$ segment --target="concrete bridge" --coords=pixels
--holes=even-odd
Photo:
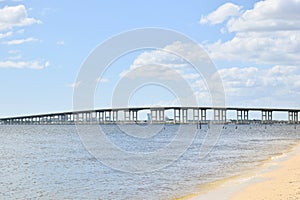
[[[56,113],[14,117],[0,118],[0,125],[16,125],[29,124],[31,125],[36,124],[40,125],[61,124],[99,124],[122,123],[169,123],[176,124],[201,123],[205,124],[210,122],[223,124],[228,123],[244,124],[251,123],[274,123],[273,116],[274,112],[285,112],[287,117],[281,122],[293,124],[299,123],[299,117],[300,109],[263,108],[250,108],[228,107],[181,107],[173,106],[171,107],[143,107],[121,108],[98,109],[94,110],[77,111]],[[257,120],[249,120],[249,112],[261,112],[261,119]],[[137,113],[141,111],[147,112],[149,117],[148,120],[140,120]],[[228,111],[232,111],[236,113],[236,118],[229,120],[227,118]],[[166,117],[166,112],[171,113],[171,116]],[[209,119],[208,115],[208,111],[211,115]]]

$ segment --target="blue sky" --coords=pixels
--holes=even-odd
[[[10,116],[72,110],[73,89],[78,85],[76,78],[82,64],[92,50],[99,44],[112,36],[132,29],[148,27],[157,27],[170,29],[181,32],[199,43],[207,52],[218,69],[224,85],[226,97],[226,106],[300,107],[300,81],[299,64],[300,42],[300,19],[299,15],[300,5],[299,0],[231,1],[190,1],[186,2],[162,1],[109,1],[105,2],[93,0],[85,1],[43,1],[37,0],[25,1],[0,0],[0,89],[1,93],[0,116]],[[141,51],[121,58],[112,65],[99,83],[98,89],[95,95],[96,107],[110,107],[110,96],[112,89],[124,71],[135,68],[137,61],[147,63],[150,59]],[[129,101],[133,105],[158,105],[174,103],[173,95],[164,95],[164,89],[153,86],[144,88],[144,94],[141,90]],[[199,99],[199,104],[206,98],[207,92],[199,79],[191,78],[190,82]],[[162,53],[153,50],[148,52],[153,60],[159,64]]]

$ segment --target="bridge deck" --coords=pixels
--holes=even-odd
[[[43,124],[43,122],[53,124],[57,123],[82,122],[135,122],[139,121],[137,113],[142,110],[148,110],[151,119],[147,119],[153,122],[165,122],[170,120],[165,118],[165,111],[173,110],[173,119],[174,123],[206,122],[211,121],[223,123],[228,122],[226,116],[226,111],[236,111],[236,122],[249,122],[249,112],[256,111],[261,112],[261,123],[270,122],[274,121],[272,115],[273,112],[287,112],[287,122],[292,123],[299,123],[299,117],[300,109],[280,108],[271,108],[237,107],[216,107],[176,106],[167,106],[165,107],[147,107],[115,108],[108,108],[91,110],[87,110],[41,114],[24,116],[20,116],[0,118],[0,124]],[[207,119],[207,110],[213,110],[213,119]],[[192,115],[188,113],[192,111]],[[123,113],[123,117],[119,118]]]

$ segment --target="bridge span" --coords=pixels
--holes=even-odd
[[[187,107],[171,106],[169,107],[143,107],[121,108],[112,108],[89,110],[65,112],[45,114],[0,118],[0,125],[19,125],[26,124],[31,125],[35,124],[39,125],[62,124],[100,124],[123,123],[168,123],[177,124],[200,123],[218,123],[222,124],[231,123],[241,124],[254,123],[274,123],[273,117],[273,113],[278,112],[285,112],[287,117],[286,119],[281,121],[281,123],[286,123],[295,124],[300,123],[299,118],[300,109],[263,108],[253,108],[231,107]],[[249,112],[261,112],[261,118],[257,120],[249,120]],[[148,116],[147,120],[140,120],[137,113],[141,111],[147,112]],[[227,111],[232,111],[236,112],[236,118],[227,120]],[[167,116],[165,112],[172,113],[171,116]],[[212,112],[209,119],[207,112]]]

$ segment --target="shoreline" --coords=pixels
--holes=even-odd
[[[199,191],[189,195],[178,198],[183,200],[190,199],[188,200],[222,199],[231,199],[235,200],[242,199],[281,199],[286,196],[290,195],[294,192],[297,197],[300,198],[300,141],[299,141],[282,153],[276,154],[271,156],[260,164],[252,169],[246,171],[239,175],[229,177],[200,186]],[[290,183],[288,182],[294,183],[295,187],[298,191],[287,189],[289,191],[284,191],[275,189],[276,187],[287,188],[289,188]],[[281,179],[292,179],[290,180],[283,180]],[[270,187],[275,187],[275,188],[270,189]],[[278,190],[275,193],[273,190]],[[280,191],[280,194],[276,194]]]
[[[243,199],[270,199],[274,200],[281,199],[300,199],[300,143],[299,140],[297,145],[283,157],[280,157],[272,163],[272,165],[270,169],[260,174],[259,177],[261,181],[249,185],[241,190],[230,197],[230,199],[234,200]]]

